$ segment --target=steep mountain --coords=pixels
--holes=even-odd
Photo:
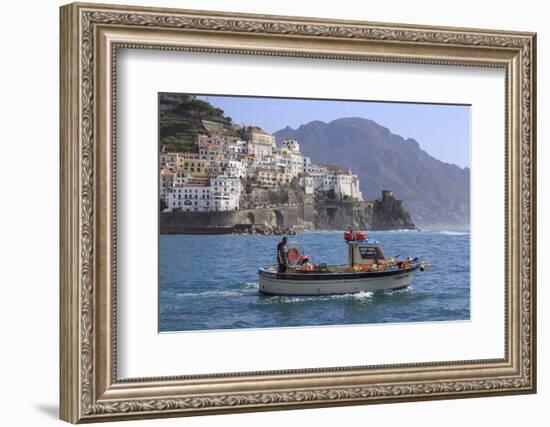
[[[470,169],[439,161],[424,151],[414,139],[405,139],[373,121],[363,118],[351,117],[338,119],[329,123],[315,121],[302,125],[297,129],[287,127],[276,132],[275,136],[279,143],[284,139],[296,139],[300,143],[301,151],[315,163],[333,163],[344,169],[351,168],[359,177],[363,194],[366,199],[378,199],[382,189],[391,189],[397,198],[403,199],[414,223],[421,228],[439,228],[468,229],[470,210]]]

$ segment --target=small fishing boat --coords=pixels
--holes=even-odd
[[[373,239],[367,239],[365,232],[357,231],[346,231],[344,236],[348,252],[348,263],[341,265],[313,264],[298,243],[291,244],[287,252],[288,266],[286,272],[279,272],[277,265],[259,269],[259,291],[264,294],[275,295],[325,295],[359,293],[368,291],[393,290],[405,288],[410,285],[416,271],[428,271],[431,263],[422,261],[420,257],[409,257],[399,260],[398,256],[386,258],[378,241]]]

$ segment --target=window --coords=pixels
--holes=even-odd
[[[359,251],[362,259],[382,259],[384,258],[377,247],[359,247]]]

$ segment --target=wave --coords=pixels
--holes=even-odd
[[[393,290],[386,290],[382,292],[386,295],[388,295],[401,294],[411,292],[409,291],[413,290],[413,286],[412,285],[408,285],[410,286],[401,289]]]
[[[283,303],[294,303],[314,301],[328,301],[332,300],[345,299],[368,300],[374,297],[374,292],[366,291],[363,292],[348,294],[323,295],[301,296],[268,296],[262,297],[265,299],[260,303],[264,304]]]
[[[293,303],[313,301],[319,301],[344,300],[348,299],[362,301],[371,299],[375,296],[375,292],[371,291],[363,291],[356,293],[325,295],[298,296],[280,295],[262,295],[259,304],[284,303]],[[257,290],[259,286],[257,282],[247,282],[242,284],[236,289],[212,290],[196,292],[170,293],[172,297],[180,298],[193,297],[231,297],[251,295],[251,290]],[[413,289],[411,285],[409,287],[397,290],[393,290],[381,291],[385,295],[389,295],[406,293]]]
[[[173,294],[178,297],[205,297],[222,296],[226,297],[231,296],[240,296],[244,293],[236,290],[220,290],[218,291],[205,291],[199,292],[177,293]]]
[[[193,292],[165,292],[165,296],[166,295],[179,298],[190,297],[225,297],[238,296],[249,295],[251,290],[256,290],[260,287],[258,282],[245,282],[229,286],[228,289],[212,290],[201,291]]]
[[[366,299],[370,299],[374,296],[374,292],[368,291],[363,291],[358,293],[352,294],[346,294],[349,296],[354,299],[361,300]]]
[[[257,282],[246,282],[240,285],[240,287],[244,289],[258,289],[259,287],[259,283]]]
[[[446,230],[442,230],[440,231],[435,231],[435,233],[440,234],[454,236],[459,236],[468,235],[471,233],[468,231],[454,231]]]

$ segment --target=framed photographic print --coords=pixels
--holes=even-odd
[[[61,418],[72,423],[96,421],[529,393],[536,391],[535,116],[535,33],[450,28],[73,3],[61,8]]]

